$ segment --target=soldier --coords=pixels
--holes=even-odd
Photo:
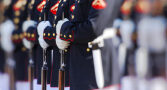
[[[52,65],[51,82],[51,87],[55,87],[54,88],[58,87],[58,81],[59,73],[58,73],[60,66],[60,54],[59,50],[56,45],[56,40],[55,42],[56,34],[55,27],[58,21],[62,19],[63,14],[64,12],[64,17],[67,17],[68,13],[66,9],[68,8],[68,0],[58,1],[59,0],[55,0],[57,1],[53,0],[48,1],[50,2],[50,7],[46,10],[48,10],[48,19],[47,21],[43,21],[38,25],[39,29],[38,28],[39,38],[39,42],[42,48],[43,47],[45,49],[49,47],[52,47],[53,49],[53,58]],[[65,55],[65,59],[67,59],[65,71],[65,84],[66,88],[64,88],[68,90],[70,88],[68,88],[70,83],[69,80],[69,60],[68,62],[69,56],[69,51],[68,53],[66,49]]]
[[[46,4],[46,0],[30,0],[29,2],[31,5],[29,13],[30,16],[28,17],[27,21],[24,22],[23,27],[25,38],[23,41],[25,46],[29,49],[32,50],[32,53],[29,54],[31,55],[34,62],[35,74],[34,72],[35,76],[34,83],[34,88],[35,90],[37,89],[41,89],[41,69],[43,62],[43,58],[42,56],[43,54],[41,46],[39,44],[38,39],[37,26],[38,22],[39,22],[44,19],[43,14],[43,9]],[[47,80],[48,85],[50,82],[51,65],[51,51],[49,50],[47,50],[47,58],[48,68],[49,68]],[[50,4],[48,4],[47,7],[49,7],[48,5]],[[33,47],[31,46],[32,44],[33,46]],[[49,85],[48,86],[49,89]]]
[[[0,70],[0,78],[1,76],[4,72],[5,58],[5,54],[4,56],[5,53],[2,49],[1,45],[0,48],[0,56],[1,60],[0,61],[1,61]],[[0,10],[1,13],[0,18],[0,25],[2,23],[4,19],[4,15],[3,15],[5,10],[2,8],[6,8],[6,7],[3,1],[1,0],[0,3],[0,7],[1,5]]]
[[[83,90],[96,89],[97,87],[95,80],[94,68],[93,61],[92,53],[90,48],[88,48],[88,42],[89,42],[96,38],[95,31],[94,33],[93,26],[94,22],[93,19],[95,19],[98,11],[103,10],[105,7],[106,9],[107,3],[103,0],[76,0],[78,1],[69,0],[69,5],[70,7],[69,14],[70,12],[68,20],[67,18],[59,21],[56,26],[56,32],[57,34],[56,39],[56,43],[59,49],[64,50],[69,47],[70,47],[70,89],[73,90]]]
[[[28,81],[27,75],[27,71],[28,57],[28,53],[27,49],[23,46],[22,40],[24,36],[23,37],[22,30],[22,24],[26,19],[27,12],[26,9],[27,11],[26,4],[27,6],[27,1],[25,0],[14,0],[13,3],[12,9],[14,13],[13,16],[13,21],[15,25],[15,28],[12,34],[13,34],[12,39],[13,43],[15,47],[14,51],[13,52],[13,57],[15,61],[16,59],[16,65],[15,69],[16,68],[15,72],[16,78],[16,89],[18,90],[24,87],[24,88],[28,89],[28,84],[27,79]]]
[[[0,88],[4,90],[9,90],[9,78],[10,78],[8,74],[8,72],[6,72],[6,54],[5,56],[6,52],[10,51],[8,52],[12,51],[13,47],[12,45],[10,49],[10,45],[8,45],[9,43],[10,44],[12,40],[8,38],[7,40],[7,37],[6,35],[2,35],[3,31],[7,32],[9,32],[7,31],[12,32],[11,30],[13,26],[14,27],[13,23],[9,23],[13,21],[10,20],[11,17],[10,16],[5,14],[9,9],[8,7],[10,7],[11,3],[11,1],[9,0],[4,1],[6,0],[2,0],[0,1],[1,5],[1,11],[0,9],[1,14],[0,19],[1,17],[0,21],[1,19],[0,24],[0,37],[1,35],[0,40],[0,49],[1,47],[0,54],[1,61],[0,74],[1,72],[0,76],[1,82],[0,80],[1,85],[0,83]],[[7,24],[10,28],[11,26],[11,29],[7,28],[6,27]],[[8,42],[6,42],[6,44],[4,45],[5,42],[3,41],[7,41],[8,40]],[[6,47],[4,47],[7,43],[8,46]],[[10,34],[9,36],[11,36],[11,32]]]
[[[118,62],[118,46],[120,41],[119,38],[119,29],[121,21],[120,19],[115,19],[119,17],[120,7],[123,1],[121,0],[106,0],[107,3],[111,3],[110,4],[107,8],[100,12],[99,13],[99,17],[98,15],[97,21],[95,25],[96,30],[95,33],[100,36],[93,41],[93,43],[95,43],[95,46],[93,51],[94,61],[94,65],[96,66],[96,61],[99,56],[99,55],[97,52],[97,46],[96,44],[100,44],[98,45],[101,46],[103,42],[104,46],[102,47],[100,47],[102,62],[103,71],[105,86],[107,86],[108,87],[103,89],[105,90],[109,90],[113,88],[115,88],[115,90],[117,90],[119,89],[120,81],[120,72],[119,67],[120,69]],[[97,72],[96,74],[96,79],[97,85],[99,81],[97,81]],[[100,72],[100,70],[98,69],[97,71],[99,74]],[[94,68],[96,69],[95,70],[100,67],[99,66]]]
[[[1,44],[6,53],[6,60],[7,58],[6,65],[9,66],[5,69],[7,70],[10,77],[10,88],[11,90],[16,89],[22,88],[23,87],[19,87],[18,88],[19,84],[24,84],[21,86],[27,85],[26,79],[27,81],[26,74],[26,58],[27,53],[21,42],[23,35],[21,33],[20,27],[23,21],[24,21],[24,16],[26,15],[20,15],[21,11],[23,13],[25,12],[25,8],[24,6],[26,5],[26,1],[12,1],[12,3],[9,7],[7,11],[6,9],[5,15],[6,16],[6,20],[2,25],[2,30],[1,34],[3,39]],[[16,81],[16,88],[15,85],[15,79]],[[13,22],[9,20],[9,19],[13,20]],[[13,43],[14,45],[15,43],[15,49],[14,47]],[[13,24],[14,21],[15,27]],[[10,27],[5,27],[8,26]],[[12,33],[12,37],[11,35]],[[13,55],[12,53],[13,51]],[[15,60],[12,60],[13,59]]]

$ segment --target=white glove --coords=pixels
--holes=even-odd
[[[62,26],[65,22],[70,21],[66,18],[63,20],[58,21],[58,22],[56,26],[56,31],[57,35],[60,35],[60,31]]]
[[[27,31],[29,27],[36,27],[37,26],[37,22],[36,22],[32,20],[28,20],[24,22],[23,25],[23,29],[22,27],[23,32],[26,32]],[[31,42],[27,40],[24,38],[23,41],[23,45],[28,49],[32,48],[31,47]]]
[[[49,45],[44,41],[43,37],[43,33],[45,29],[47,26],[51,26],[50,22],[48,21],[43,21],[39,23],[37,27],[37,31],[39,36],[39,38],[38,38],[40,46],[44,49],[46,49]]]
[[[1,45],[4,51],[8,53],[12,52],[14,48],[14,47],[13,43],[11,39],[12,35],[13,30],[14,32],[15,27],[12,21],[10,20],[6,20],[5,22],[1,24],[0,28],[1,40]]]
[[[23,23],[23,28],[22,28],[25,33],[29,27],[36,27],[37,26],[37,22],[32,20],[28,20]]]
[[[23,44],[27,49],[31,49],[32,47],[31,46],[31,42],[27,40],[24,38],[23,39]]]
[[[67,48],[69,48],[67,47],[71,44],[70,43],[69,41],[65,41],[60,39],[60,31],[62,26],[65,22],[70,21],[66,18],[63,20],[61,20],[57,23],[56,28],[56,34],[57,32],[56,41],[57,47],[62,50],[65,50]]]
[[[109,39],[115,37],[116,35],[116,29],[112,28],[106,28],[103,32],[103,34],[98,37],[94,40],[93,39],[92,43],[98,43],[100,47],[103,47],[104,45],[104,41],[105,39]],[[89,44],[91,43],[88,44],[91,49],[93,47]]]
[[[70,44],[70,42],[68,41],[61,40],[59,35],[57,35],[56,38],[56,43],[58,48],[62,50],[65,50],[67,47],[68,49],[68,47]]]

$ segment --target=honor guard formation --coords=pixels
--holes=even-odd
[[[167,0],[0,0],[0,90],[167,90]]]

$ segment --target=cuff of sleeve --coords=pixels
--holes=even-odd
[[[64,23],[61,28],[60,35],[60,39],[67,41],[73,42],[74,40],[74,30],[73,30],[70,28],[74,25],[69,21],[68,21]]]
[[[49,27],[45,28],[43,35],[43,38],[48,45],[51,46],[55,46],[56,44],[55,40],[56,38],[56,33],[54,28],[52,27],[47,26]]]

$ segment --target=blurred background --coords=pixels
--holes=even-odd
[[[96,29],[95,33],[100,37],[102,36],[103,38],[98,38],[93,42],[97,44],[103,43],[102,47],[100,47],[100,51],[102,56],[101,60],[104,62],[110,62],[112,63],[110,67],[105,67],[103,63],[104,74],[113,78],[111,88],[105,88],[99,90],[167,90],[167,0],[96,0],[99,1],[106,2],[108,7],[104,10],[100,11],[96,22],[95,29]],[[29,4],[26,3],[30,0],[0,0],[0,90],[31,90],[31,84],[33,84],[33,90],[41,90],[42,88],[39,82],[42,80],[37,81],[40,75],[37,70],[42,67],[35,62],[41,63],[43,62],[38,62],[38,58],[33,61],[33,69],[34,77],[31,77],[29,69],[29,65],[31,65],[31,57],[43,57],[29,54],[32,53],[42,53],[40,52],[31,52],[31,49],[26,47],[23,43],[23,39],[27,39],[33,43],[36,43],[35,38],[37,38],[31,30],[30,32],[22,30],[23,23],[27,18],[31,11],[35,11],[34,7],[29,13]],[[107,68],[112,68],[112,73],[105,72]],[[49,88],[50,86],[48,83],[48,90],[59,90],[55,88]],[[32,18],[35,20],[40,15],[33,15],[37,17]]]

